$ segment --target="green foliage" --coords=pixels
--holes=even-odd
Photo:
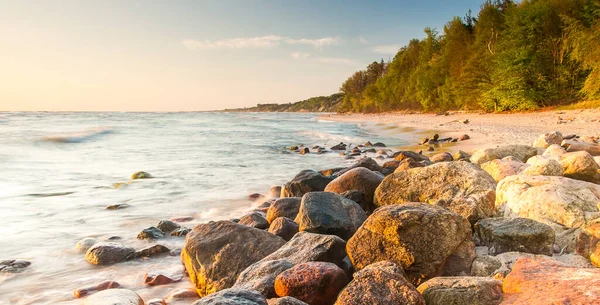
[[[344,95],[341,93],[337,93],[330,96],[322,96],[309,98],[309,99],[293,103],[281,104],[272,103],[268,104],[258,104],[254,107],[235,109],[229,109],[223,110],[229,112],[335,112],[339,111]]]
[[[600,0],[523,0],[517,4],[511,0],[486,0],[475,18],[470,12],[463,18],[455,17],[445,25],[441,36],[435,29],[425,28],[425,39],[414,39],[406,46],[400,49],[391,62],[373,62],[364,70],[356,72],[342,84],[340,90],[344,95],[340,110],[356,112],[377,112],[404,109],[416,109],[430,111],[457,109],[481,109],[489,111],[518,110],[528,110],[550,105],[568,102],[576,102],[580,97],[597,98],[600,94]]]

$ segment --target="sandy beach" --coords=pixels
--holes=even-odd
[[[565,135],[572,134],[594,136],[600,135],[600,109],[584,109],[586,110],[547,111],[524,113],[492,113],[450,112],[449,115],[392,113],[376,114],[338,114],[322,115],[320,119],[333,121],[354,122],[372,122],[386,124],[393,124],[416,131],[408,134],[409,141],[414,140],[415,146],[424,135],[423,130],[428,130],[428,133],[438,132],[441,137],[457,137],[466,133],[472,138],[468,141],[462,142],[457,146],[466,151],[478,148],[486,148],[512,144],[524,144],[531,145],[536,138],[541,134],[553,131],[559,131]],[[468,119],[468,123],[462,123]]]

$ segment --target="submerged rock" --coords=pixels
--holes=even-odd
[[[185,245],[182,250],[181,257],[192,282],[195,286],[199,295],[204,296],[233,286],[239,274],[252,264],[260,260],[279,249],[286,241],[268,232],[227,221],[218,221],[196,226],[187,236]]]
[[[120,204],[115,204],[106,206],[105,209],[110,210],[115,210],[124,209],[130,207],[130,205],[128,204],[122,203],[118,203]]]
[[[116,243],[112,242],[100,242],[95,244],[87,250],[85,258],[90,264],[97,265],[109,265],[121,262],[132,258],[135,252],[133,248]]]
[[[181,281],[183,278],[183,268],[179,266],[173,268],[165,270],[151,271],[147,272],[144,277],[144,282],[146,285],[153,286],[163,285]]]
[[[502,282],[495,279],[484,277],[436,277],[420,285],[417,289],[422,295],[427,305],[446,305],[450,304],[473,305],[497,305],[501,303],[502,299]]]
[[[85,299],[84,305],[116,305],[114,304],[123,305],[144,305],[144,302],[138,294],[130,290],[124,289],[108,289],[93,294]]]
[[[180,228],[181,226],[173,221],[169,220],[160,220],[156,227],[158,229],[162,232],[165,233],[169,233]]]
[[[118,282],[110,281],[105,281],[100,283],[76,289],[74,292],[74,297],[77,298],[81,298],[86,296],[103,290],[116,288],[120,288],[121,286]]]
[[[382,206],[412,202],[423,202],[444,207],[466,218],[473,224],[479,219],[491,217],[494,213],[494,204],[496,183],[492,177],[476,165],[466,162],[443,162],[425,167],[396,172],[386,177],[376,190],[374,200],[375,205]]]
[[[131,179],[135,180],[138,179],[146,179],[153,178],[153,176],[149,173],[142,171],[140,171],[133,174],[132,173]]]
[[[380,304],[400,304],[425,305],[425,302],[419,293],[411,283],[405,279],[403,269],[396,264],[388,261],[382,261],[370,265],[355,273],[353,279],[342,291],[338,296],[335,305]]]
[[[155,227],[148,227],[150,228],[143,229],[137,236],[138,239],[159,239],[164,237],[164,232],[159,229]]]
[[[0,261],[0,273],[19,273],[24,271],[27,267],[31,265],[31,262],[24,260],[3,260],[5,261]]]
[[[85,252],[95,244],[99,242],[97,239],[89,237],[85,237],[87,238],[84,238],[77,243],[75,247],[78,251],[83,252]]]
[[[348,282],[344,271],[333,263],[321,262],[308,262],[297,265],[279,274],[275,280],[275,291],[280,297],[290,296],[305,302],[311,305],[332,305],[336,299],[338,294]]]
[[[404,269],[409,280],[416,285],[445,271],[446,264],[453,268],[454,274],[449,275],[469,274],[471,263],[475,256],[473,240],[471,234],[471,227],[468,221],[459,215],[440,207],[433,206],[423,203],[407,203],[400,205],[390,205],[379,208],[369,217],[347,244],[347,253],[356,270],[360,270],[373,263],[381,261],[390,261],[396,263]],[[456,254],[461,257],[461,261],[451,259]]]
[[[303,196],[298,214],[295,221],[299,226],[299,231],[303,231],[315,233],[336,235],[344,239],[349,239],[366,219],[366,215],[363,209],[356,203],[337,194],[328,192],[310,192]]]

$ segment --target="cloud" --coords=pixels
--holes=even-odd
[[[337,37],[324,37],[326,38],[314,39],[293,39],[289,38],[285,39],[285,42],[289,44],[304,44],[311,45],[316,48],[320,48],[326,46],[333,45],[337,45],[340,43],[341,39]]]
[[[394,55],[398,52],[401,47],[401,46],[396,44],[392,44],[390,45],[381,45],[373,47],[372,50],[373,51],[377,53],[384,54],[389,54]]]
[[[355,65],[356,63],[354,60],[346,58],[334,57],[318,57],[317,60],[318,61],[322,63],[329,64],[352,65]]]
[[[337,45],[342,40],[336,37],[326,37],[318,39],[308,39],[306,38],[296,39],[274,35],[267,35],[265,36],[261,36],[245,38],[236,38],[213,41],[209,40],[202,40],[186,39],[182,40],[182,44],[187,48],[192,50],[203,49],[201,50],[214,49],[238,49],[261,48],[268,48],[278,46],[283,43],[290,44],[301,44],[310,45],[316,48],[321,48],[330,45]]]
[[[310,54],[308,53],[296,52],[292,52],[294,53],[291,53],[292,58],[293,58],[297,60],[306,58],[310,56]]]
[[[359,36],[358,41],[362,44],[367,44],[369,43],[367,39],[366,40],[363,36]]]

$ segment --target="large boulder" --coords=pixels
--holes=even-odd
[[[306,232],[299,232],[289,241],[276,251],[264,258],[263,261],[285,259],[295,264],[298,264],[311,261],[318,261],[331,262],[339,265],[346,255],[345,248],[347,243],[339,237],[332,235],[325,235]]]
[[[332,305],[335,301],[339,292],[345,287],[348,282],[346,275],[343,270],[333,263],[323,262],[306,262],[308,263],[299,264],[281,273],[276,277],[275,284],[275,291],[280,297],[289,296],[305,302],[310,305]]]
[[[108,289],[93,294],[85,299],[84,304],[85,305],[144,305],[144,302],[138,294],[130,290],[124,289]]]
[[[255,211],[245,215],[244,216],[240,218],[238,223],[241,224],[251,227],[259,229],[268,229],[269,227],[269,223],[265,217],[266,216],[264,213]]]
[[[466,219],[455,213],[443,208],[423,203],[407,203],[400,205],[390,205],[379,208],[369,217],[347,244],[347,253],[356,270],[360,270],[371,264],[381,261],[390,261],[396,263],[404,269],[409,280],[416,285],[439,274],[445,273],[445,264],[452,265],[457,265],[458,261],[451,259],[455,253],[461,252],[463,264],[467,265],[461,273],[470,274],[470,265],[475,256],[470,224]],[[463,255],[464,251],[471,255]]]
[[[299,212],[295,221],[299,226],[299,231],[304,231],[313,233],[328,234],[336,235],[346,240],[351,237],[364,221],[366,218],[366,212],[356,203],[337,194],[328,192],[310,192],[303,196]]]
[[[269,232],[282,238],[288,242],[295,234],[299,232],[298,228],[299,228],[298,224],[297,224],[292,220],[288,218],[284,217],[279,217],[273,221],[269,227],[268,232]]]
[[[355,273],[353,279],[342,291],[338,296],[335,305],[361,305],[384,304],[398,304],[425,305],[425,302],[420,294],[410,282],[406,280],[403,270],[397,264],[387,261],[383,261],[369,265],[363,269]]]
[[[279,249],[285,242],[283,239],[268,232],[227,221],[220,221],[197,225],[187,236],[185,244],[181,253],[181,257],[192,282],[201,297],[231,287],[240,273],[252,264],[260,260]]]
[[[501,159],[510,156],[512,156],[521,161],[526,162],[529,158],[538,154],[538,150],[537,148],[525,145],[508,145],[495,148],[490,148],[486,149],[476,150],[471,157],[470,161],[475,164],[481,164],[497,159]]]
[[[495,279],[484,277],[436,277],[421,284],[417,289],[422,295],[427,305],[448,305],[452,304],[461,305],[498,305],[502,300],[502,282]]]
[[[591,182],[596,183],[600,183],[600,166],[598,165],[590,154],[584,151],[578,152],[572,152],[564,154],[561,158],[560,163],[563,169],[564,176],[569,178]]]
[[[534,142],[533,145],[534,147],[547,148],[551,145],[555,144],[556,145],[560,145],[563,140],[563,138],[562,134],[558,131],[554,131],[554,132],[547,133],[539,136]]]
[[[562,166],[558,160],[554,158],[550,157],[539,156],[535,156],[526,161],[530,166],[526,168],[522,171],[522,174],[536,176],[536,175],[553,176],[562,176],[564,172]]]
[[[494,204],[496,183],[492,177],[476,165],[466,162],[459,161],[439,163],[425,167],[396,172],[386,177],[376,190],[374,200],[375,205],[380,206],[399,204],[410,202],[424,202],[444,207],[466,218],[473,224],[479,219],[490,217],[494,214]]]
[[[334,175],[339,177],[340,176],[349,171],[356,168],[365,168],[375,172],[382,172],[383,168],[374,160],[371,158],[367,157],[361,159],[357,162],[351,166],[336,172]]]
[[[266,218],[269,223],[272,223],[276,218],[281,217],[285,217],[291,219],[295,219],[298,213],[301,203],[302,197],[288,197],[286,198],[281,198],[274,201],[268,209]]]
[[[600,216],[597,205],[600,201],[600,185],[558,176],[539,176],[517,175],[508,177],[498,183],[496,195],[496,206],[500,214],[505,217],[520,217],[529,218],[544,223],[552,225],[558,224],[570,228],[577,228]]]
[[[375,208],[373,204],[373,197],[376,189],[383,179],[383,177],[366,168],[360,167],[348,171],[331,182],[325,187],[325,192],[332,192],[342,194],[347,191],[356,190],[361,191],[364,195],[364,204],[363,209],[368,212],[372,212]]]
[[[520,173],[529,166],[529,165],[511,156],[501,159],[497,159],[481,164],[481,168],[491,175],[494,179],[497,182],[505,178],[505,177],[515,175]]]
[[[308,192],[323,191],[329,182],[333,181],[333,178],[327,177],[320,173],[312,170],[304,170],[298,174],[289,182],[283,185],[281,192],[281,197],[301,197]]]
[[[255,290],[261,293],[264,297],[269,298],[277,297],[274,286],[276,277],[282,272],[293,267],[293,263],[285,259],[280,259],[278,260],[270,260],[260,261],[251,265],[242,272],[238,277],[234,286],[235,287]]]
[[[94,265],[109,265],[121,262],[127,260],[134,258],[135,249],[131,247],[122,245],[118,243],[110,242],[99,242],[90,247],[87,251],[85,257],[86,261]]]
[[[600,268],[600,224],[595,223],[580,232],[577,238],[576,243],[576,249],[577,253],[581,255],[590,260],[593,265]]]
[[[511,252],[515,251],[536,254],[552,255],[555,238],[555,233],[551,227],[547,225],[531,219],[523,218],[489,218],[478,221],[474,227],[476,242],[480,245],[489,247],[488,254],[494,255],[506,252]]]
[[[266,299],[257,291],[240,288],[229,288],[206,296],[195,302],[191,305],[268,305]]]
[[[571,267],[553,260],[540,258],[521,258],[516,263],[508,275],[503,282],[504,300],[502,304],[510,305],[525,304],[531,305],[552,304],[597,304],[600,299],[600,269]]]

